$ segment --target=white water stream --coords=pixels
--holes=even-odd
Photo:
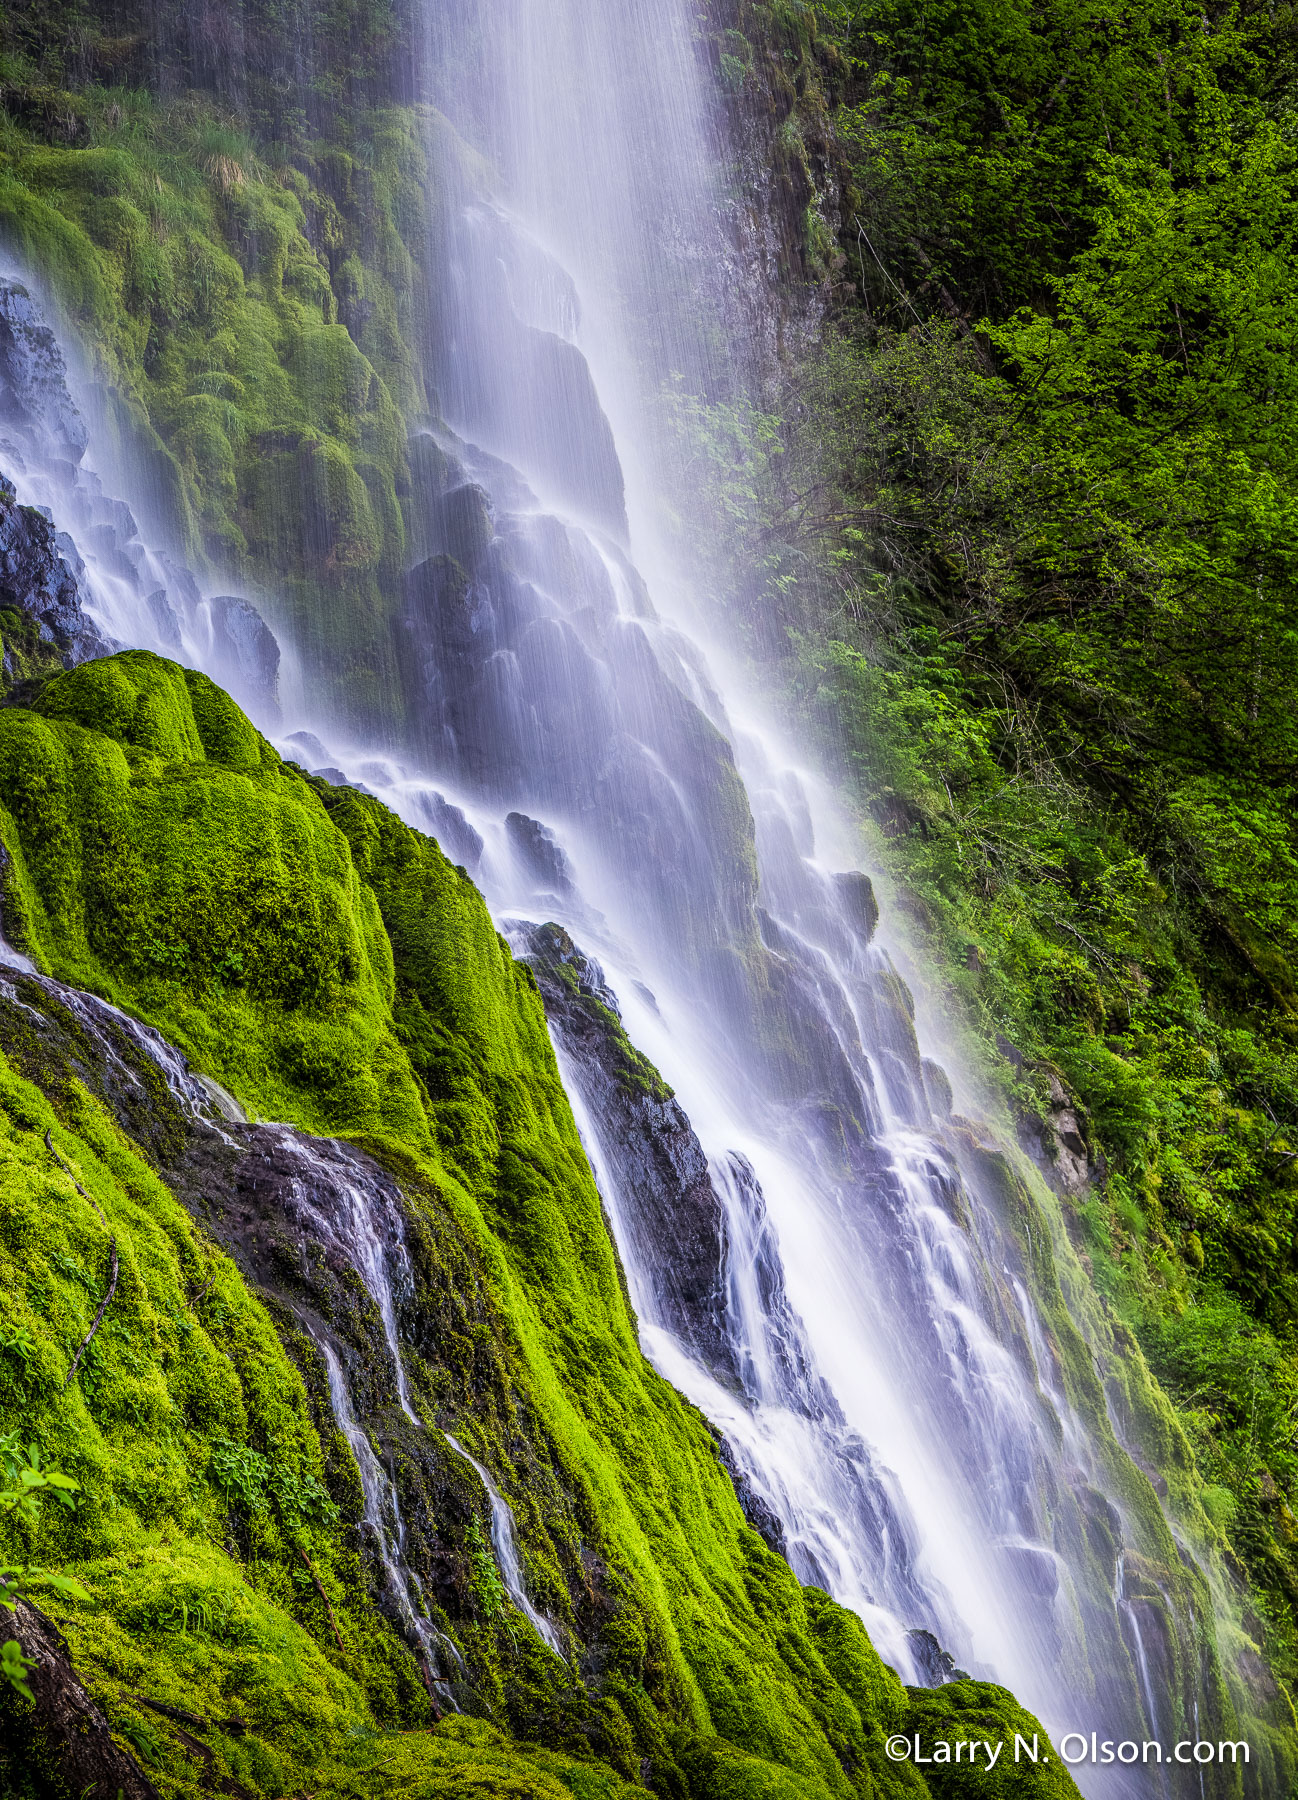
[[[403,1221],[397,1204],[360,1179],[349,1180],[345,1169],[350,1154],[345,1145],[330,1143],[327,1154],[290,1127],[264,1127],[278,1136],[282,1148],[302,1170],[293,1187],[298,1228],[307,1227],[318,1243],[336,1243],[358,1273],[377,1308],[394,1371],[397,1401],[407,1418],[422,1431],[426,1426],[413,1407],[399,1339],[391,1264],[397,1265],[399,1279],[408,1289],[410,1276]],[[366,1522],[376,1533],[391,1586],[427,1648],[450,1643],[411,1607],[407,1589],[420,1587],[404,1556],[406,1533],[394,1480],[382,1470],[364,1429],[356,1422],[337,1353],[323,1337],[318,1344],[327,1366],[334,1412],[356,1455],[361,1472]],[[559,1632],[529,1598],[511,1510],[487,1471],[449,1431],[442,1436],[480,1478],[489,1501],[492,1548],[509,1599],[556,1654],[564,1654]]]

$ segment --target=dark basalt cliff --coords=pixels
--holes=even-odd
[[[115,649],[85,612],[77,570],[80,560],[73,545],[35,508],[18,504],[12,483],[0,475],[0,603],[13,616],[5,648],[4,675],[11,680],[19,678],[31,664],[52,661],[68,667]]]
[[[535,973],[553,1036],[577,1072],[577,1083],[592,1117],[608,1179],[623,1204],[622,1226],[646,1251],[636,1261],[654,1271],[656,1321],[665,1324],[723,1380],[738,1380],[736,1352],[725,1325],[726,1240],[724,1207],[715,1190],[705,1154],[682,1108],[658,1075],[629,1042],[620,1021],[616,999],[606,987],[598,966],[584,956],[561,926],[547,925],[529,929],[519,944]]]

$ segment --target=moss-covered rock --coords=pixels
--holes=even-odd
[[[162,105],[136,89],[90,89],[79,102],[84,131],[77,143],[49,142],[7,120],[0,134],[0,240],[43,287],[85,347],[99,385],[100,435],[141,471],[140,488],[158,495],[163,533],[178,535],[190,560],[227,582],[261,584],[274,622],[289,627],[318,685],[336,684],[339,706],[367,721],[401,701],[391,639],[406,551],[411,475],[406,456],[407,426],[430,409],[415,348],[426,337],[433,201],[427,164],[429,142],[453,143],[440,121],[414,108],[357,106],[348,116],[346,144],[299,135],[268,153],[197,95]]]
[[[196,1754],[140,1693],[207,1719],[211,1775],[272,1795],[375,1766],[411,1792],[617,1795],[648,1774],[656,1792],[681,1796],[870,1795],[914,1790],[915,1776],[880,1757],[881,1738],[910,1704],[855,1618],[806,1589],[746,1525],[706,1424],[642,1358],[597,1194],[560,1082],[532,972],[514,961],[467,877],[371,797],[310,781],[280,761],[227,698],[202,677],[138,652],[55,676],[29,707],[0,711],[6,927],[52,975],[96,991],[161,1029],[252,1111],[355,1140],[319,1155],[363,1160],[394,1197],[410,1267],[396,1313],[415,1424],[394,1402],[395,1379],[372,1291],[277,1199],[270,1128],[200,1128],[123,1025],[85,1023],[71,990],[17,974],[0,1004],[0,1279],[10,1303],[0,1355],[0,1426],[18,1423],[83,1484],[80,1510],[45,1520],[32,1545],[79,1575],[93,1599],[56,1608],[83,1674],[168,1793],[183,1793]],[[317,1340],[325,1332],[345,1362],[357,1414],[394,1478],[434,1620],[459,1641],[469,1674],[464,1703],[484,1715],[425,1730],[433,1710],[416,1662],[377,1594],[355,1463],[330,1410]],[[473,1449],[512,1506],[531,1589],[571,1636],[565,1665],[504,1608],[485,1547],[485,1496],[439,1434],[448,1425]],[[121,1260],[120,1288],[75,1383],[64,1387],[70,1356],[102,1294],[109,1234]],[[218,1727],[237,1713],[245,1736]]]

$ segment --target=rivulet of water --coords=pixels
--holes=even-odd
[[[355,1417],[343,1368],[334,1348],[323,1336],[317,1343],[326,1368],[332,1411],[353,1453],[360,1474],[363,1500],[363,1523],[386,1580],[385,1602],[421,1663],[429,1687],[443,1706],[458,1711],[447,1677],[447,1665],[463,1674],[463,1663],[455,1644],[430,1623],[420,1583],[404,1556],[406,1531],[395,1482],[382,1468],[365,1431]]]
[[[398,1333],[396,1284],[408,1291],[412,1280],[399,1199],[395,1189],[377,1186],[356,1168],[354,1179],[348,1172],[353,1160],[346,1146],[333,1141],[321,1146],[288,1127],[263,1127],[278,1137],[282,1149],[302,1173],[294,1179],[294,1222],[319,1242],[336,1244],[357,1271],[376,1306],[392,1364],[396,1398],[407,1419],[421,1430],[425,1427],[412,1402]],[[333,1348],[322,1339],[320,1347],[328,1369],[333,1409],[358,1461],[365,1500],[365,1520],[376,1536],[392,1592],[403,1598],[404,1617],[426,1651],[443,1639],[411,1605],[408,1590],[419,1586],[404,1557],[406,1530],[394,1481],[382,1470],[366,1435],[353,1416],[343,1371]],[[528,1595],[511,1510],[487,1471],[448,1431],[444,1438],[481,1480],[490,1506],[492,1547],[507,1594],[550,1648],[562,1655],[562,1644],[555,1626],[535,1607]]]
[[[491,1507],[491,1532],[493,1551],[506,1590],[513,1604],[522,1612],[545,1643],[559,1655],[563,1654],[562,1642],[554,1624],[537,1609],[528,1595],[511,1510],[495,1485],[489,1473],[450,1432],[444,1432],[446,1440],[461,1458],[471,1466],[485,1488]]]

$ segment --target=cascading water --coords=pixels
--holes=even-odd
[[[71,380],[63,350],[26,285],[26,273],[0,265],[0,468],[21,507],[36,509],[58,529],[52,547],[63,564],[56,577],[44,576],[40,624],[75,661],[123,646],[148,649],[211,673],[264,726],[276,720],[280,647],[256,608],[249,600],[233,595],[204,595],[185,563],[145,539],[132,508],[106,485],[96,465],[112,461],[102,442],[108,436],[94,383]],[[3,546],[11,568],[32,552],[21,540]],[[87,428],[86,418],[99,421],[97,433]]]
[[[719,220],[713,173],[720,165],[686,1],[518,0],[477,13],[468,0],[430,22],[429,57],[448,109],[501,169],[503,201],[447,172],[449,232],[434,374],[446,416],[427,446],[444,473],[423,561],[407,575],[402,621],[414,735],[401,764],[345,739],[308,710],[285,753],[363,780],[468,864],[520,954],[538,955],[536,927],[555,920],[604,965],[584,979],[676,1091],[644,1125],[663,1153],[650,1181],[599,1067],[551,1012],[564,1072],[612,1217],[649,1354],[719,1426],[749,1515],[810,1579],[862,1613],[883,1653],[912,1682],[941,1681],[956,1662],[1009,1685],[1051,1728],[1143,1738],[1198,1706],[1198,1692],[1174,1688],[1174,1658],[1153,1658],[1122,1572],[1150,1529],[1110,1487],[1105,1454],[1066,1396],[1032,1296],[1032,1273],[978,1174],[971,1134],[949,1124],[946,1080],[921,1055],[907,992],[879,935],[868,881],[830,865],[819,845],[847,835],[806,780],[697,639],[688,587],[655,537],[651,396],[673,370],[707,388],[718,339],[762,327]],[[100,635],[162,649],[206,667],[270,720],[270,653],[240,601],[211,599],[141,542],[133,520],[76,468],[82,450],[21,429],[7,451],[26,494],[72,535]],[[370,1196],[303,1229],[344,1235],[382,1317],[401,1405],[410,1418],[388,1262],[401,1248]],[[354,1418],[338,1356],[323,1342],[335,1412],[354,1449],[381,1558],[410,1613],[396,1495]],[[555,1649],[554,1630],[527,1598],[507,1507],[476,1462],[491,1502],[496,1553],[514,1601]]]
[[[277,1135],[292,1161],[302,1166],[304,1179],[294,1183],[297,1223],[319,1243],[337,1242],[360,1275],[377,1308],[393,1369],[397,1401],[407,1418],[422,1431],[424,1424],[413,1407],[397,1329],[397,1303],[389,1264],[395,1263],[402,1287],[411,1283],[401,1210],[394,1194],[347,1175],[349,1153],[343,1144],[330,1143],[327,1156],[301,1135],[285,1127],[262,1128]],[[407,1629],[414,1631],[426,1653],[439,1645],[457,1657],[455,1647],[410,1605],[410,1589],[423,1601],[418,1581],[404,1559],[406,1533],[395,1482],[382,1469],[366,1435],[354,1416],[342,1367],[332,1346],[322,1338],[318,1344],[327,1366],[333,1410],[356,1456],[361,1473],[367,1523],[375,1534],[392,1593],[397,1597]],[[535,1607],[528,1596],[510,1508],[486,1470],[450,1432],[442,1432],[446,1441],[473,1469],[485,1488],[490,1508],[492,1547],[507,1594],[548,1646],[562,1656],[562,1642],[553,1624]]]
[[[715,1210],[720,1329],[698,1319],[696,1245],[689,1246],[691,1298],[672,1293],[676,1240],[637,1191],[617,1119],[601,1118],[601,1083],[554,1027],[654,1360],[723,1427],[742,1481],[775,1517],[794,1566],[859,1608],[887,1653],[912,1680],[934,1679],[929,1632],[965,1666],[1005,1681],[1057,1731],[1092,1725],[1141,1737],[1157,1729],[1157,1682],[1112,1597],[1113,1563],[1078,1549],[1097,1505],[1131,1544],[1141,1525],[1105,1496],[1104,1458],[1058,1392],[1020,1254],[944,1123],[949,1085],[921,1056],[908,994],[877,934],[868,884],[819,860],[809,789],[759,724],[741,723],[697,637],[695,600],[655,533],[653,396],[675,371],[705,392],[735,379],[735,334],[759,329],[760,297],[737,271],[715,184],[729,160],[714,131],[691,7],[673,0],[639,6],[469,2],[430,23],[430,54],[445,109],[502,173],[500,197],[467,192],[449,227],[438,386],[448,423],[446,485],[429,557],[408,578],[405,616],[418,761],[440,779],[435,802],[392,766],[387,795],[413,818],[443,810],[501,920],[556,920],[599,955],[629,1035],[671,1081],[706,1158]],[[1169,1715],[1196,1696],[1166,1694]],[[714,345],[728,340],[723,382]]]
[[[545,1643],[558,1654],[562,1656],[562,1643],[556,1628],[532,1603],[527,1593],[510,1508],[494,1484],[489,1473],[450,1432],[443,1432],[446,1441],[473,1469],[485,1488],[491,1507],[491,1530],[493,1549],[504,1585],[514,1605],[522,1612]]]

